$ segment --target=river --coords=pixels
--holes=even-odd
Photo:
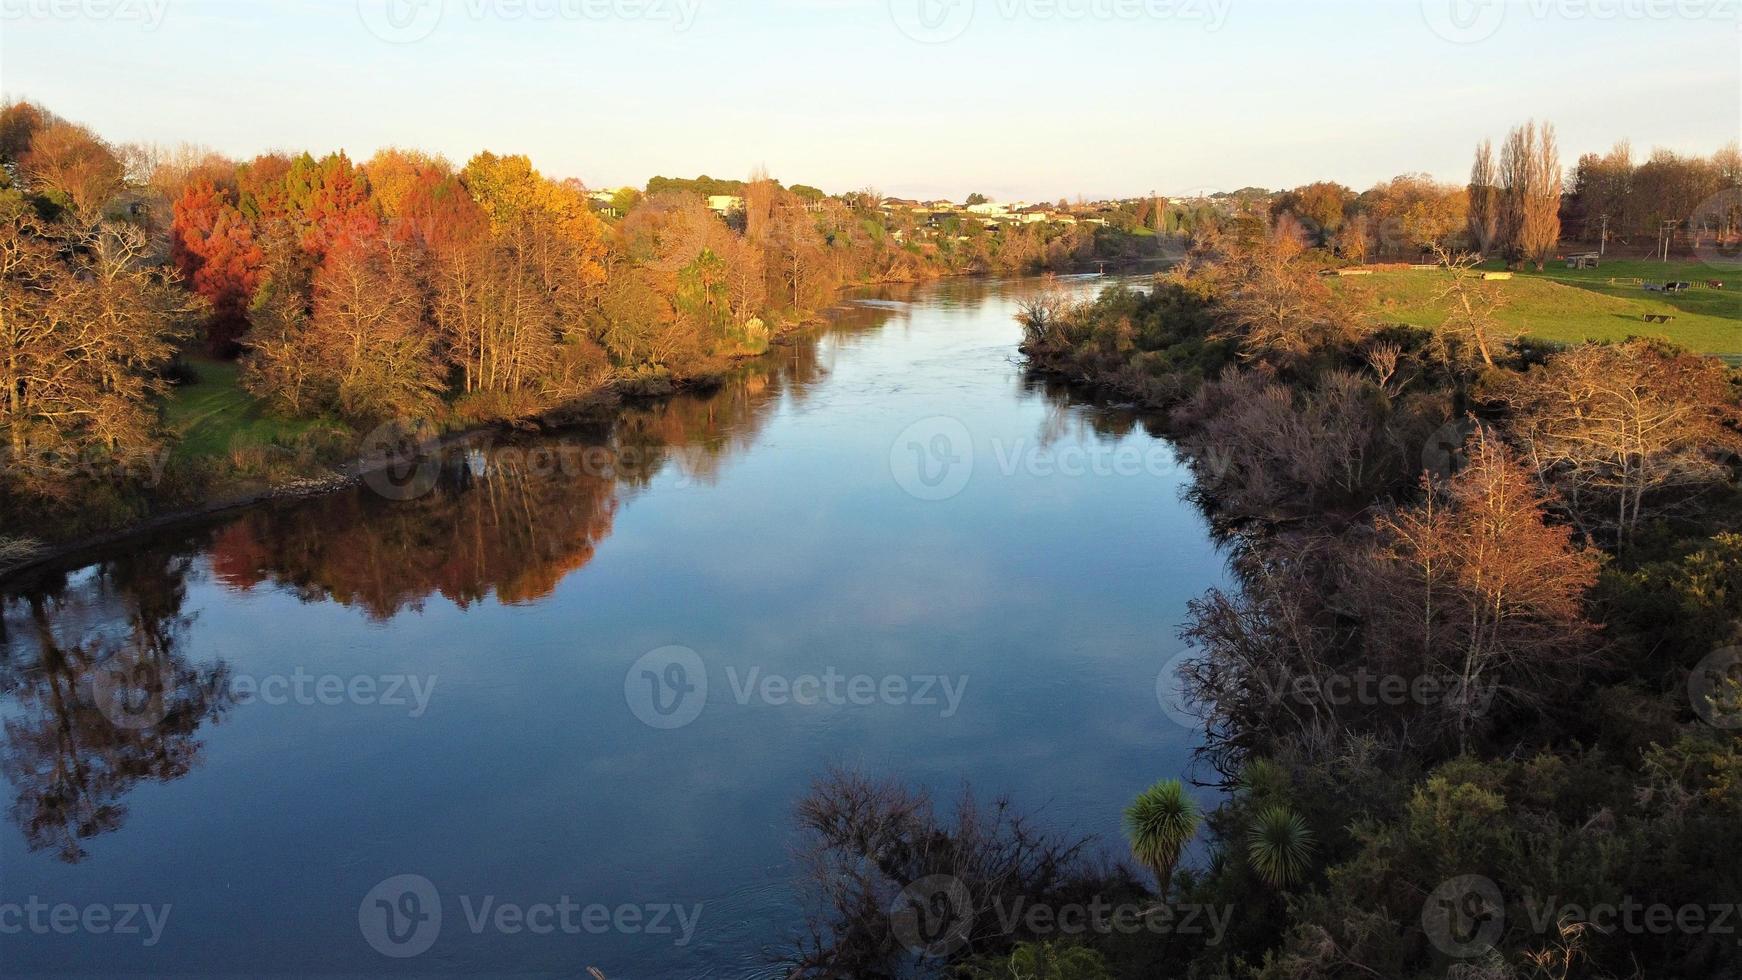
[[[737,372],[721,389],[631,408],[608,430],[475,447],[401,482],[257,508],[120,548],[85,567],[49,569],[8,587],[1,638],[0,945],[7,973],[491,975],[773,976],[765,955],[801,927],[793,804],[833,765],[928,786],[947,802],[968,782],[985,797],[1006,793],[1048,827],[1097,836],[1108,856],[1122,855],[1121,809],[1148,784],[1186,772],[1197,735],[1160,708],[1156,687],[1190,600],[1227,577],[1204,517],[1180,495],[1191,479],[1168,445],[1127,410],[1089,404],[1023,376],[1014,314],[1036,281],[959,280],[855,292],[825,329]],[[1068,280],[1085,293],[1109,280]]]

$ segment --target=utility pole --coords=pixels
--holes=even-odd
[[[1600,249],[1599,253],[1600,257],[1606,256],[1606,246],[1608,235],[1608,231],[1609,215],[1605,213],[1601,217]]]

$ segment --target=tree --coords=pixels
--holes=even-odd
[[[1742,449],[1742,439],[1733,428],[1742,412],[1723,364],[1648,339],[1616,345],[1588,344],[1565,351],[1526,374],[1503,376],[1489,391],[1512,409],[1514,435],[1543,481],[1558,488],[1570,512],[1589,533],[1606,535],[1621,550],[1632,540],[1646,513],[1647,501],[1670,490],[1685,491],[1722,482],[1728,472],[1721,464],[1721,454]]]
[[[41,107],[27,101],[8,101],[0,109],[0,165],[17,165],[28,151],[36,133],[54,120],[53,116]]]
[[[102,210],[122,187],[123,169],[121,162],[107,146],[85,127],[55,120],[35,131],[20,164],[21,170],[33,188],[74,213],[84,223],[91,224],[101,217]]]
[[[271,249],[275,257],[258,305],[260,323],[250,342],[247,383],[251,389],[292,410],[326,409],[360,422],[423,418],[437,407],[443,371],[435,349],[435,339],[424,318],[425,304],[407,248],[377,241],[332,252],[313,275],[311,302],[306,307],[297,283],[301,269],[282,242]]]
[[[1187,793],[1179,780],[1167,780],[1156,784],[1138,796],[1125,812],[1125,826],[1134,857],[1155,875],[1161,897],[1165,900],[1170,889],[1174,870],[1184,849],[1196,835],[1201,821],[1201,810]]]
[[[1310,231],[1318,243],[1327,243],[1333,240],[1344,225],[1347,210],[1356,201],[1356,195],[1346,187],[1337,183],[1320,181],[1301,187],[1280,196],[1272,209],[1273,215],[1291,213]]]
[[[366,175],[341,152],[317,160],[306,153],[292,161],[284,178],[286,217],[298,235],[301,247],[319,262],[331,254],[348,251],[375,238],[380,230],[380,213],[372,197]]]
[[[120,466],[153,450],[159,437],[155,399],[165,390],[162,375],[191,313],[186,296],[159,266],[144,233],[127,225],[100,226],[66,241],[50,237],[48,229],[21,213],[0,224],[0,351],[4,352],[5,401],[0,406],[0,430],[17,465],[8,468],[9,479],[28,481],[46,474],[24,462],[50,455],[97,458]],[[50,497],[68,493],[65,482],[43,478],[31,488]]]
[[[967,198],[965,204],[970,207],[989,203],[989,199],[983,194],[976,192],[970,194]]]
[[[1554,127],[1532,121],[1511,131],[1503,148],[1501,167],[1503,229],[1509,260],[1515,264],[1532,263],[1539,272],[1545,267],[1559,243],[1563,174]]]
[[[440,157],[419,151],[389,147],[378,151],[363,167],[373,195],[383,217],[388,223],[399,217],[406,195],[427,175],[438,179],[452,173],[451,165]]]
[[[1216,338],[1237,340],[1246,358],[1298,360],[1323,347],[1334,346],[1347,333],[1348,321],[1339,315],[1329,288],[1305,259],[1305,243],[1281,221],[1268,234],[1248,244],[1231,244],[1226,264],[1234,277],[1220,303],[1223,328]]]
[[[1597,580],[1598,557],[1573,546],[1570,529],[1545,524],[1546,497],[1531,472],[1517,462],[1493,433],[1479,428],[1466,445],[1469,467],[1447,480],[1425,477],[1423,502],[1379,516],[1374,522],[1375,544],[1365,561],[1358,561],[1349,597],[1362,612],[1365,648],[1370,659],[1406,677],[1454,678],[1453,692],[1436,704],[1439,726],[1455,733],[1460,752],[1494,717],[1491,708],[1498,703],[1538,707],[1558,690],[1567,670],[1593,660],[1592,627],[1583,618],[1583,595]]]
[[[247,310],[256,287],[264,254],[254,239],[252,225],[230,201],[228,192],[220,190],[207,181],[190,186],[174,204],[171,231],[172,257],[185,283],[211,304],[212,315],[207,327],[207,345],[212,354],[229,355],[247,327]]]
[[[1478,146],[1468,189],[1468,224],[1470,237],[1479,256],[1485,256],[1492,251],[1500,235],[1501,203],[1491,140],[1485,140]]]
[[[1447,274],[1446,282],[1437,295],[1437,303],[1446,310],[1447,315],[1438,332],[1437,337],[1473,347],[1487,367],[1494,367],[1493,349],[1502,339],[1516,335],[1517,331],[1508,331],[1496,316],[1506,303],[1506,297],[1496,283],[1488,281],[1474,270],[1481,257],[1470,253],[1456,254],[1442,248],[1435,248],[1441,269]]]

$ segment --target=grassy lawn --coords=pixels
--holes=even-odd
[[[198,376],[198,382],[181,386],[172,391],[165,407],[166,424],[180,438],[175,451],[184,459],[221,458],[229,455],[232,450],[291,444],[297,437],[323,423],[319,421],[291,421],[276,419],[266,414],[259,402],[240,387],[236,364],[200,357],[189,357],[188,362]]]
[[[1659,336],[1696,350],[1733,358],[1742,357],[1742,274],[1732,274],[1693,262],[1615,261],[1596,269],[1574,270],[1553,266],[1541,273],[1530,271],[1500,285],[1510,302],[1500,315],[1505,324],[1537,338],[1566,343],[1593,340],[1616,341],[1632,336]],[[1420,327],[1437,327],[1446,317],[1434,302],[1443,274],[1429,271],[1383,270],[1371,276],[1340,280],[1339,286],[1371,291],[1385,318]],[[1687,281],[1695,284],[1689,292],[1673,295],[1651,293],[1629,282],[1609,282],[1637,277],[1648,282]],[[1646,323],[1642,317],[1649,313],[1675,316],[1669,324]],[[1710,289],[1707,280],[1724,281],[1725,290]]]

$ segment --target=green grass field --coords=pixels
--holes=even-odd
[[[1565,343],[1589,340],[1616,341],[1632,336],[1664,337],[1692,349],[1733,359],[1742,358],[1742,274],[1731,274],[1692,262],[1608,261],[1599,269],[1573,270],[1552,265],[1543,272],[1521,272],[1513,280],[1499,283],[1510,303],[1499,315],[1507,325],[1536,338]],[[1371,292],[1384,318],[1419,327],[1437,327],[1447,315],[1434,304],[1443,274],[1435,271],[1381,270],[1371,276],[1338,281]],[[1635,278],[1648,282],[1687,281],[1695,284],[1689,292],[1673,295],[1650,293],[1630,282],[1610,282]],[[1642,317],[1648,313],[1675,316],[1669,324],[1646,323]],[[1707,280],[1722,280],[1727,288],[1720,290],[1707,287]]]
[[[197,382],[180,386],[172,391],[165,405],[165,422],[178,438],[176,454],[185,459],[226,457],[234,450],[244,450],[276,445],[288,445],[322,422],[279,420],[266,414],[259,403],[240,386],[236,364],[200,357],[189,357],[188,362],[198,376]]]

